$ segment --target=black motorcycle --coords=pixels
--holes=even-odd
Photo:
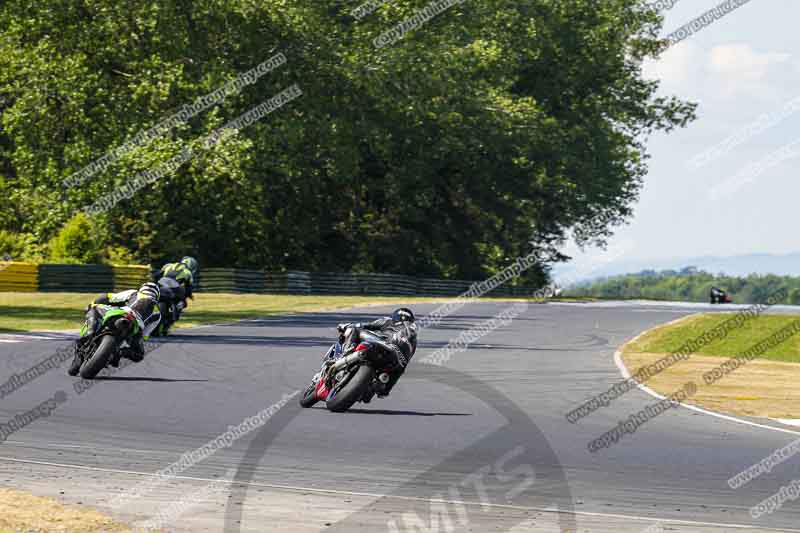
[[[712,287],[710,291],[709,298],[711,304],[720,304],[733,303],[731,298],[726,291],[723,290],[716,287]]]
[[[168,277],[162,277],[158,282],[160,292],[160,296],[158,305],[161,316],[161,321],[158,327],[153,331],[152,336],[156,337],[167,336],[171,327],[179,320],[181,313],[184,308],[184,303],[186,296],[185,288],[179,282],[172,278]]]
[[[358,401],[369,402],[375,394],[385,392],[394,364],[394,349],[379,336],[367,330],[356,330],[350,325],[337,342],[325,353],[321,370],[314,377],[300,400],[300,405],[308,409],[320,401],[324,401],[331,412],[345,412]]]

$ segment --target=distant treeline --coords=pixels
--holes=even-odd
[[[612,277],[594,281],[586,285],[569,289],[564,293],[571,296],[610,298],[638,298],[681,301],[708,302],[710,287],[715,286],[728,292],[734,303],[752,303],[765,301],[768,296],[780,288],[785,288],[788,296],[782,303],[800,305],[800,277],[752,274],[746,277],[734,277],[723,275],[715,275],[689,266],[681,270],[669,270],[661,271],[647,270],[637,273]]]

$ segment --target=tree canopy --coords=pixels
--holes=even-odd
[[[657,82],[643,79],[641,61],[658,55],[667,44],[657,36],[663,19],[643,0],[473,0],[454,5],[392,45],[377,49],[372,40],[425,7],[426,0],[392,0],[359,21],[350,14],[360,1],[256,0],[6,0],[0,7],[0,227],[7,242],[24,242],[27,256],[48,257],[62,227],[101,196],[192,146],[194,158],[92,220],[104,246],[127,250],[134,259],[148,263],[193,253],[203,265],[334,271],[371,271],[467,278],[487,276],[533,248],[556,260],[555,246],[571,233],[582,243],[601,242],[630,217],[646,170],[646,136],[687,124],[694,117],[694,104],[656,95]],[[125,154],[78,187],[64,187],[64,180],[204,95],[211,93],[280,52],[288,61],[184,123]],[[294,84],[304,92],[300,97],[212,147],[199,146],[197,140]]]

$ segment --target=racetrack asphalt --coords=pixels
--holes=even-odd
[[[0,484],[95,507],[132,522],[149,518],[157,510],[219,478],[230,480],[224,493],[200,496],[164,529],[182,531],[435,531],[525,531],[771,531],[800,531],[800,507],[792,500],[776,511],[754,520],[748,510],[800,476],[796,457],[734,491],[726,480],[800,436],[726,420],[682,408],[668,410],[609,448],[590,453],[586,444],[655,400],[640,389],[632,391],[572,425],[564,414],[622,379],[613,357],[616,348],[642,331],[697,311],[722,309],[718,306],[635,302],[580,304],[532,304],[508,325],[490,333],[440,367],[423,364],[422,359],[460,334],[512,306],[512,302],[471,303],[436,326],[422,330],[416,358],[389,398],[358,405],[346,414],[331,414],[320,405],[303,411],[294,397],[262,426],[145,494],[112,508],[111,499],[193,450],[308,384],[333,338],[337,322],[370,320],[391,310],[381,307],[292,315],[176,331],[139,364],[130,365],[78,395],[64,363],[0,399],[0,424],[28,411],[62,390],[66,399],[48,415],[11,434],[0,446]],[[0,343],[0,382],[52,355],[70,342],[58,336]],[[434,306],[413,306],[418,317],[433,310]]]

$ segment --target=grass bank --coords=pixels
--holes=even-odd
[[[322,296],[278,295],[254,295],[198,293],[184,313],[177,327],[186,327],[292,313],[339,309],[368,304],[407,305],[448,301],[448,298],[349,296],[326,295]],[[34,331],[57,331],[78,330],[82,324],[85,308],[96,295],[83,293],[0,293],[0,332],[15,333]],[[505,301],[512,298],[496,298]]]
[[[687,360],[682,360],[646,381],[647,386],[662,394],[667,395],[677,390],[690,380],[698,386],[697,393],[687,402],[721,412],[749,416],[779,418],[800,418],[800,389],[797,385],[797,376],[800,369],[800,334],[789,337],[710,384],[704,382],[703,375],[734,357],[744,354],[749,349],[800,319],[798,315],[769,315],[748,320],[740,327],[729,332],[725,338],[714,341],[702,347]],[[654,328],[622,348],[622,359],[633,375],[639,368],[653,363],[666,355],[679,349],[685,342],[696,338],[734,316],[729,314],[704,314],[692,316],[680,321]]]
[[[652,353],[665,354],[678,350],[685,342],[696,338],[733,317],[732,314],[715,313],[709,314],[694,315],[676,323],[652,329],[627,346],[627,350]],[[742,353],[762,339],[766,338],[800,318],[800,315],[764,315],[745,321],[742,326],[732,330],[722,339],[710,343],[698,350],[694,355],[705,356],[731,357]],[[759,359],[800,363],[800,335],[796,335],[765,352]]]
[[[73,506],[66,506],[52,499],[35,496],[27,493],[9,489],[0,489],[0,533],[23,532],[116,533],[131,533],[133,530],[92,509]]]

